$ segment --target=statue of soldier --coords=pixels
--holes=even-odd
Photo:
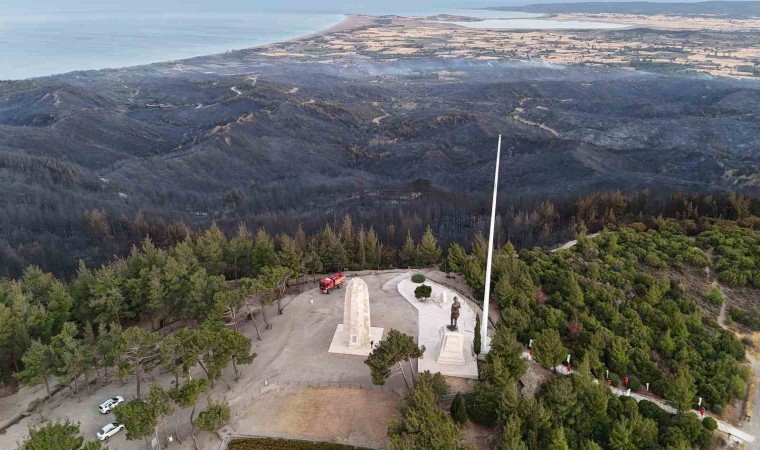
[[[451,322],[448,328],[453,331],[458,329],[457,323],[459,318],[461,305],[457,297],[455,295],[454,301],[451,307],[451,317],[450,315]]]

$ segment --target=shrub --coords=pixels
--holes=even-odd
[[[685,260],[693,266],[698,268],[702,268],[706,267],[710,265],[709,259],[705,253],[701,250],[695,247],[690,247],[686,252],[685,256]]]
[[[419,283],[417,284],[423,283],[426,279],[426,277],[422,274],[417,273],[412,275],[411,280],[415,283]]]
[[[468,417],[465,403],[460,393],[457,393],[453,400],[451,404],[450,411],[453,420],[461,425],[465,423]]]
[[[609,380],[611,380],[613,388],[619,386],[621,381],[619,376],[615,373],[614,372],[610,372],[609,375]]]
[[[716,288],[713,288],[706,296],[708,302],[715,306],[721,306],[724,301],[724,297],[720,291]]]
[[[429,384],[433,391],[437,396],[445,395],[449,393],[449,387],[444,377],[440,372],[432,373],[428,370],[426,370],[419,374],[417,380],[417,384],[423,383],[425,384]]]
[[[474,390],[466,399],[466,407],[469,418],[476,422],[490,427],[496,423],[497,415],[497,410],[500,398],[500,394],[498,390],[486,385],[488,383],[479,383]]]
[[[628,388],[630,388],[632,392],[636,392],[642,387],[641,383],[638,378],[634,376],[629,376],[629,381]]]
[[[705,417],[702,422],[703,425],[707,430],[712,432],[712,431],[716,430],[718,425],[716,420],[714,418],[710,417]]]
[[[226,402],[224,403],[210,403],[208,407],[198,415],[195,423],[198,428],[204,431],[213,432],[223,426],[229,421],[231,414],[230,408]]]
[[[422,284],[415,289],[414,293],[416,298],[420,299],[424,299],[423,301],[429,298],[432,293],[432,287],[424,284]]]
[[[738,308],[730,307],[728,316],[733,320],[749,328],[753,331],[760,331],[760,308],[753,308],[749,311],[744,311]]]
[[[638,408],[641,415],[646,418],[654,420],[660,424],[665,423],[671,415],[659,407],[659,406],[652,402],[647,400],[641,400],[638,404]]]

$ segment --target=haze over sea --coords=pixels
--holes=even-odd
[[[458,12],[463,15],[494,17],[490,11],[460,11],[465,8],[480,8],[497,5],[515,4],[515,0],[445,0],[441,1],[425,0],[346,1],[340,0],[229,0],[225,1],[179,0],[136,0],[129,2],[85,0],[38,0],[31,7],[27,0],[0,0],[0,79],[20,79],[80,70],[122,67],[216,53],[290,39],[321,30],[341,21],[347,13],[380,15],[387,14],[412,15],[428,15]],[[499,17],[521,17],[520,13],[500,13]]]

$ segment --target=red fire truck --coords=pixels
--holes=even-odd
[[[342,273],[338,273],[320,280],[319,287],[320,285],[320,291],[325,294],[329,294],[333,289],[337,289],[341,287],[345,280],[346,276]]]

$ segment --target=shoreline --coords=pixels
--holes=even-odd
[[[141,63],[98,68],[78,69],[68,70],[49,74],[32,76],[24,78],[0,78],[0,82],[21,82],[54,78],[64,76],[78,72],[91,72],[114,71],[144,67],[156,66],[180,63],[184,61],[190,61],[208,57],[214,57],[231,53],[243,52],[263,48],[274,45],[280,45],[307,39],[315,38],[329,33],[349,30],[357,26],[370,23],[376,16],[349,14],[335,14],[344,16],[341,20],[321,29],[287,39],[240,47],[223,51],[205,53],[183,57],[163,59]]]
[[[483,49],[495,46],[491,53],[479,56],[476,51],[466,45],[454,51],[450,50],[441,57],[496,59],[508,48],[514,54],[507,59],[528,60],[536,59],[544,33],[562,41],[562,34],[587,33],[591,36],[609,36],[602,48],[613,56],[597,60],[589,59],[577,52],[555,52],[541,55],[538,59],[543,62],[562,65],[623,65],[629,67],[629,59],[614,54],[616,45],[623,45],[625,38],[612,38],[618,33],[638,29],[673,31],[691,31],[679,24],[670,24],[667,16],[642,17],[638,15],[539,14],[535,17],[518,17],[501,19],[459,16],[444,14],[409,16],[391,14],[375,15],[345,13],[335,15],[334,22],[318,30],[283,39],[272,36],[272,41],[251,45],[241,44],[239,48],[205,52],[200,50],[198,55],[100,68],[71,70],[54,74],[7,80],[9,82],[64,79],[72,75],[86,77],[136,71],[164,73],[191,71],[198,73],[223,75],[236,72],[235,67],[252,57],[292,58],[299,61],[305,61],[321,55],[333,60],[360,55],[365,60],[377,57],[382,60],[419,54],[417,49],[449,40],[452,32],[468,33],[462,36],[477,40]],[[745,56],[731,60],[733,65],[719,71],[710,67],[714,56],[704,53],[684,57],[684,67],[703,64],[709,74],[734,78],[755,78],[733,69]],[[502,20],[524,23],[545,20],[568,25],[556,27],[537,27],[471,26],[478,23],[497,23]],[[725,25],[719,18],[702,18],[694,32],[705,32],[718,29]],[[518,34],[521,39],[528,39],[531,45],[528,51],[514,46],[512,35]],[[574,27],[577,21],[603,25],[614,24],[618,27]],[[728,23],[738,31],[745,31],[745,22],[733,20]],[[662,63],[664,56],[652,55],[654,65]],[[725,54],[719,62],[726,65]],[[554,40],[547,44],[558,45]],[[571,41],[564,45],[574,45]]]
[[[348,13],[343,13],[340,21],[321,29],[287,39],[279,40],[216,52],[204,53],[185,57],[173,58],[134,64],[118,65],[107,67],[87,69],[77,69],[44,75],[22,78],[0,79],[4,82],[17,82],[55,78],[78,72],[90,72],[115,71],[145,67],[156,67],[179,64],[186,62],[196,61],[206,58],[212,58],[224,55],[258,50],[295,43],[305,40],[314,39],[334,33],[347,31],[364,26],[376,24],[378,19],[385,17],[412,19],[418,19],[428,17],[434,17],[441,14],[432,14],[428,16],[407,16],[395,14],[375,15]],[[551,18],[554,14],[536,13],[535,17],[518,18],[527,21],[537,19]],[[493,19],[472,17],[474,23]],[[473,28],[458,24],[448,23],[462,28]],[[478,10],[487,11],[488,9],[476,8],[471,10]],[[520,31],[529,31],[534,29],[523,29]],[[443,21],[430,21],[432,22],[447,23]],[[469,17],[463,15],[462,18]]]
[[[242,52],[266,48],[273,46],[299,42],[303,40],[317,38],[333,33],[348,31],[355,28],[373,23],[380,16],[376,16],[355,14],[343,14],[344,18],[340,21],[326,28],[314,32],[289,39],[271,42],[244,48],[232,50],[231,53]],[[220,55],[225,53],[216,53],[196,56],[191,58],[185,58],[181,60],[194,59]]]

